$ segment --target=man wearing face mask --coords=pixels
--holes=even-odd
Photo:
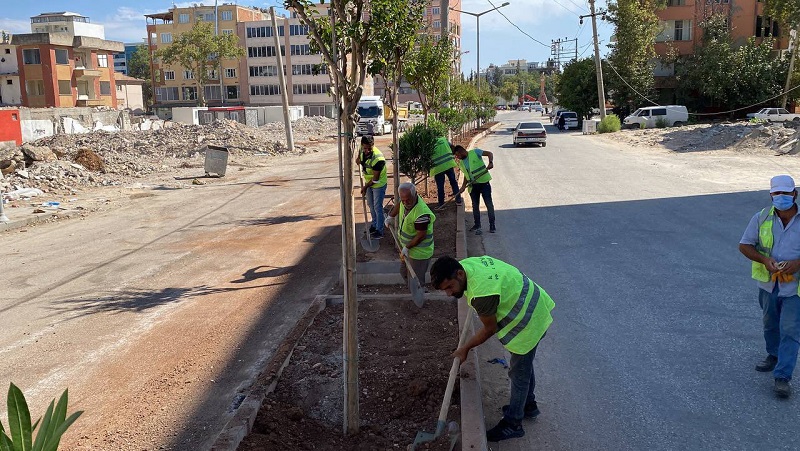
[[[780,175],[771,178],[770,191],[772,205],[755,214],[749,223],[740,241],[739,251],[752,261],[752,278],[758,282],[759,292],[759,303],[763,311],[763,332],[768,355],[764,361],[755,366],[758,372],[772,372],[775,380],[774,391],[779,398],[787,398],[791,394],[790,382],[800,348],[800,292],[798,286],[798,278],[800,270],[800,221],[796,202],[797,194],[794,180],[789,175]]]

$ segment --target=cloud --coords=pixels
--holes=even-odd
[[[31,30],[30,25],[30,20],[20,20],[4,18],[0,18],[0,30],[4,30],[13,34],[17,34],[30,33]]]

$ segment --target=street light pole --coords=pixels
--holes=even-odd
[[[483,15],[509,5],[509,1],[491,9],[478,13],[469,12],[453,8],[449,9],[455,11],[476,17],[477,35],[477,41],[476,45],[477,49],[476,53],[477,75],[477,87],[480,92],[480,23],[479,18]]]
[[[599,49],[596,20],[597,12],[595,12],[595,0],[589,0],[590,8],[590,14],[580,16],[580,24],[584,23],[582,18],[590,16],[592,20],[594,50],[595,56],[596,74],[599,106],[599,110],[601,119],[605,119],[606,116],[605,105],[604,84],[602,70],[602,66]],[[600,13],[605,20],[605,12]]]

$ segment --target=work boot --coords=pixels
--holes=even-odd
[[[777,364],[778,359],[776,356],[768,355],[763,361],[756,365],[755,369],[759,372],[769,372],[773,370]]]
[[[774,391],[777,397],[782,398],[787,398],[791,395],[791,390],[789,380],[785,378],[776,378],[775,380]]]
[[[515,424],[504,418],[494,427],[487,431],[487,440],[490,442],[496,442],[508,439],[522,437],[525,435],[524,429],[522,428],[521,424]]]
[[[376,227],[374,225],[370,225],[369,229],[369,233],[371,234],[375,232],[376,231]]]
[[[490,233],[496,233],[496,227],[494,225],[490,225]]]
[[[382,239],[384,235],[376,230],[372,232],[371,233],[370,235],[372,239]]]
[[[539,411],[536,401],[531,403],[526,403],[524,410],[524,418],[534,418],[540,414],[540,409]],[[505,405],[502,407],[502,411],[505,416],[509,416],[507,412],[511,405]]]
[[[475,230],[475,235],[482,235],[482,230],[483,229],[479,228]]]
[[[481,229],[481,226],[478,224],[474,225],[467,231],[473,232],[471,231],[477,231]]]

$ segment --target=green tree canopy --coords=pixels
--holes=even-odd
[[[243,47],[239,46],[237,35],[215,35],[212,22],[204,22],[196,21],[191,30],[177,35],[169,46],[157,51],[155,56],[162,59],[165,64],[177,64],[185,69],[193,72],[198,98],[198,105],[202,106],[206,105],[203,87],[209,82],[209,70],[216,69],[220,78],[220,69],[222,59],[237,59],[246,55]]]
[[[150,56],[149,51],[146,45],[138,45],[127,64],[128,75],[138,79],[145,80],[143,87],[143,93],[146,106],[150,106],[153,102],[152,95],[152,84],[151,75]]]
[[[453,58],[453,47],[451,42],[446,39],[434,40],[434,38],[426,35],[421,38],[419,43],[409,57],[404,73],[407,80],[419,93],[426,122],[429,112],[437,112],[446,96],[448,78],[450,77]]]
[[[581,117],[587,117],[591,114],[591,110],[598,105],[597,83],[596,76],[596,68],[594,58],[585,58],[580,60],[574,60],[568,63],[564,68],[563,72],[560,76],[556,88],[556,93],[559,105],[575,112]]]

